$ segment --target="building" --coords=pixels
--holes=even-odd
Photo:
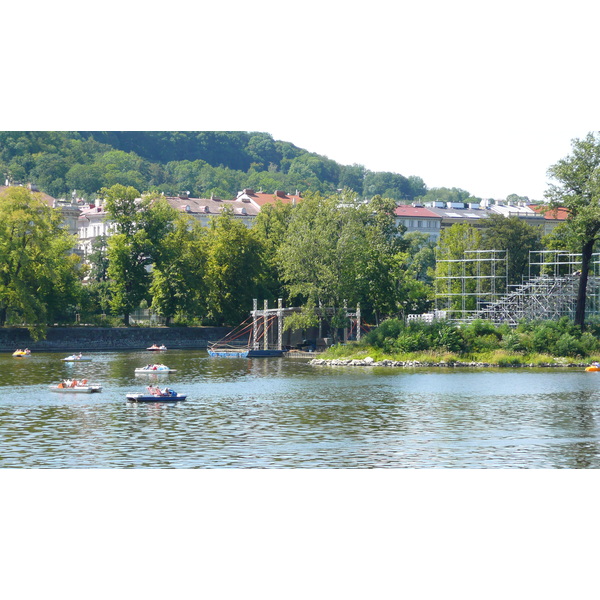
[[[76,203],[57,199],[43,192],[40,192],[35,184],[30,183],[25,187],[36,194],[41,200],[51,208],[60,211],[65,225],[69,233],[76,236],[78,232],[78,221],[80,206]],[[15,186],[9,185],[0,186],[0,194],[11,187],[23,187],[21,186]]]
[[[548,234],[557,226],[566,221],[569,213],[566,208],[559,208],[548,211],[544,205],[529,205],[529,207],[538,214],[540,214],[543,218],[544,235]]]
[[[285,192],[277,190],[272,194],[257,192],[251,189],[246,188],[237,194],[236,201],[246,202],[255,206],[259,211],[263,206],[280,202],[284,204],[290,204],[295,205],[301,201],[301,195],[296,191],[295,195],[286,194]]]
[[[394,211],[396,226],[403,225],[406,229],[406,233],[417,232],[427,234],[431,241],[435,242],[439,239],[441,228],[442,219],[439,215],[425,207],[416,203],[411,205],[398,205]]]
[[[170,206],[180,212],[184,212],[195,218],[204,226],[208,226],[210,218],[217,216],[226,210],[229,210],[234,218],[239,220],[249,228],[260,210],[260,207],[248,200],[243,199],[225,200],[212,197],[208,199],[194,198],[190,197],[186,194],[181,194],[176,197],[165,197]]]

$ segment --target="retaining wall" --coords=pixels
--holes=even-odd
[[[56,350],[73,351],[98,350],[142,349],[150,346],[154,343],[163,344],[168,348],[206,348],[208,343],[218,341],[229,332],[231,328],[219,327],[151,327],[109,328],[80,326],[82,327],[53,327],[48,329],[46,339],[34,343],[26,328],[0,328],[0,351],[13,351],[18,348],[27,347],[33,351],[49,351]]]

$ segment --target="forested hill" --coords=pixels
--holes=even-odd
[[[419,177],[387,172],[373,172],[360,165],[342,165],[328,158],[297,147],[293,143],[275,140],[270,134],[257,132],[0,132],[0,173],[14,183],[35,183],[40,190],[58,198],[70,196],[74,189],[81,197],[92,198],[100,188],[119,183],[133,186],[140,191],[156,190],[172,195],[186,190],[195,197],[232,197],[244,187],[271,193],[278,190],[303,193],[314,191],[329,193],[342,188],[350,188],[366,199],[378,194],[397,200],[407,202],[426,193],[425,182]]]

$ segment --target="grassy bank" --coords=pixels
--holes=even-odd
[[[599,332],[592,327],[583,332],[573,326],[571,320],[563,319],[554,322],[524,323],[515,328],[499,326],[483,321],[478,321],[462,326],[441,322],[431,324],[416,322],[407,324],[397,319],[390,319],[364,337],[363,342],[332,346],[321,357],[325,359],[350,359],[359,360],[369,357],[378,362],[384,360],[427,363],[482,363],[501,366],[516,366],[520,365],[543,366],[550,364],[580,364],[600,360],[600,343]]]
[[[370,357],[376,362],[386,361],[409,362],[415,362],[430,364],[480,363],[501,366],[546,366],[550,364],[566,365],[575,363],[579,364],[600,361],[600,355],[587,357],[558,357],[542,353],[512,353],[501,349],[488,352],[479,352],[464,354],[458,353],[429,351],[388,354],[372,346],[359,346],[355,344],[333,346],[318,357],[328,360],[340,359],[361,360]]]

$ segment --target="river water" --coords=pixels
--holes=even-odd
[[[160,354],[143,351],[88,353],[92,362],[73,364],[60,361],[66,354],[36,353],[28,358],[14,358],[9,354],[0,354],[0,468],[485,468],[600,468],[600,374],[566,369],[477,370],[473,369],[412,369],[310,366],[305,359],[221,359],[208,357],[205,351],[169,350]],[[126,402],[125,393],[143,391],[150,381],[188,395],[187,401],[175,404],[141,404]],[[69,395],[49,392],[48,386],[68,377],[81,378],[104,385],[102,393]],[[170,375],[134,375],[134,369],[156,360],[178,370]]]

